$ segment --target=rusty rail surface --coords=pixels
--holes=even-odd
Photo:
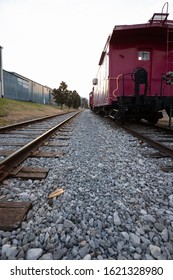
[[[38,118],[24,121],[23,122],[15,123],[13,124],[0,127],[0,133],[7,131],[7,130],[17,128],[24,125],[29,124],[30,124],[43,121],[44,120],[49,119],[60,116],[65,115],[70,113],[72,112],[65,112],[63,113],[59,113],[52,115]]]
[[[28,157],[31,153],[32,152],[42,145],[43,143],[44,142],[49,139],[52,134],[58,129],[73,118],[82,111],[79,111],[57,125],[50,129],[27,144],[10,155],[0,162],[0,182],[2,182],[9,174],[13,169]]]

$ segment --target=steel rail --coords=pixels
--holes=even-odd
[[[23,122],[15,123],[13,124],[0,127],[0,133],[5,132],[7,130],[17,128],[23,125],[30,124],[42,121],[48,119],[49,119],[60,116],[65,115],[70,113],[72,112],[67,112],[63,113],[60,113],[48,116],[38,118],[24,121]]]
[[[76,115],[80,113],[82,111],[79,111],[57,125],[50,129],[27,144],[10,155],[0,162],[0,182],[2,182],[9,174],[13,169],[27,158],[31,153],[32,152],[42,145],[43,143],[44,142],[49,139],[52,134],[59,128],[76,116]]]
[[[150,139],[152,138],[147,137],[142,134],[139,133],[124,126],[121,126],[121,128],[122,128],[126,131],[139,139],[143,140],[144,141],[154,148],[157,149],[166,155],[167,155],[172,158],[173,158],[173,149],[172,149],[168,147],[163,144],[162,144],[157,141]]]

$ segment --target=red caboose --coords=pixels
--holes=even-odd
[[[143,118],[154,124],[162,117],[162,110],[165,109],[169,115],[173,106],[173,21],[168,20],[168,13],[155,13],[148,23],[142,24],[115,26],[112,33],[108,38],[105,46],[100,58],[99,65],[99,69],[96,77],[93,81],[93,90],[90,94],[90,105],[93,110],[108,114],[115,119],[123,121],[124,119],[129,118],[138,120]]]

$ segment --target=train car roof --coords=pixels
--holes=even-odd
[[[132,39],[132,35],[134,36],[133,38],[135,38],[135,36],[140,36],[142,30],[143,37],[147,38],[151,38],[157,34],[162,35],[164,31],[165,34],[165,28],[167,29],[168,28],[173,29],[173,20],[169,20],[167,19],[169,14],[167,13],[154,13],[151,19],[146,23],[137,24],[125,25],[116,25],[113,30],[111,35],[109,35],[103,50],[99,61],[99,65],[101,65],[105,56],[108,45],[122,39],[123,37],[123,40],[127,40],[128,38]]]
[[[151,19],[146,23],[137,24],[127,25],[116,25],[113,30],[111,37],[112,38],[116,32],[117,35],[118,33],[119,32],[124,32],[128,31],[146,29],[147,31],[157,29],[173,28],[173,20],[168,20],[168,13],[154,13]]]
[[[117,25],[115,26],[113,31],[115,31],[131,29],[145,28],[152,27],[173,27],[173,20],[168,20],[168,13],[154,13],[151,19],[146,23],[137,24],[127,25]]]

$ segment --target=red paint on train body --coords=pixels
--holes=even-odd
[[[158,119],[162,117],[161,111],[165,108],[168,113],[173,106],[173,22],[167,19],[169,13],[155,13],[149,22],[144,24],[126,25],[115,26],[112,33],[108,38],[100,58],[98,72],[96,77],[93,81],[93,90],[90,94],[90,105],[91,109],[109,114],[116,119],[124,119],[125,116],[139,119],[143,118],[152,123],[156,123]]]

